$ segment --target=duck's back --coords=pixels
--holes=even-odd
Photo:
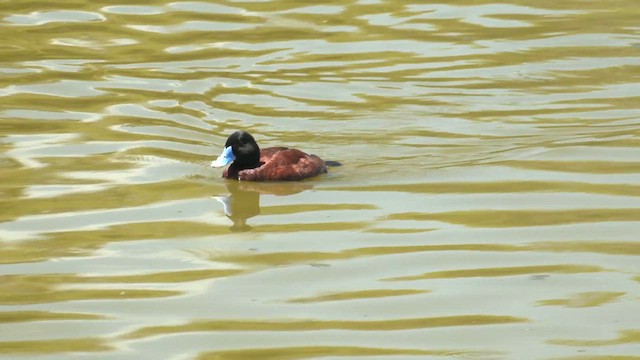
[[[299,180],[315,176],[327,172],[326,163],[317,156],[312,154],[310,155],[296,149],[291,149],[283,147],[273,147],[260,150],[260,158],[261,166],[257,168],[239,171],[239,180],[252,181],[284,181]]]

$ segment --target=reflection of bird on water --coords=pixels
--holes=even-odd
[[[226,185],[231,195],[223,196],[215,196],[214,198],[223,204],[225,214],[233,221],[233,225],[230,228],[231,231],[247,231],[252,228],[246,223],[246,220],[259,214],[260,212],[260,194],[255,191],[246,191],[239,188],[239,182],[230,182]]]
[[[240,232],[251,230],[251,226],[246,223],[248,219],[260,214],[260,194],[267,194],[282,196],[296,194],[313,187],[308,183],[248,183],[228,181],[226,187],[230,194],[225,196],[214,196],[214,198],[222,204],[226,215],[234,222],[230,229],[231,231]]]
[[[325,161],[315,155],[310,155],[299,150],[282,147],[273,147],[260,150],[255,140],[247,131],[237,131],[230,135],[220,156],[211,163],[211,167],[221,167],[231,164],[223,173],[223,178],[251,181],[283,181],[300,180],[318,175],[327,172],[327,166],[338,166],[342,164],[334,161]]]

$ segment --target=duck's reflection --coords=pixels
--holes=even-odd
[[[251,226],[247,224],[247,220],[260,214],[260,198],[261,194],[275,195],[282,196],[296,194],[314,187],[309,183],[291,182],[280,182],[266,183],[250,182],[226,181],[226,187],[229,193],[228,195],[218,196],[213,197],[222,204],[226,215],[234,222],[230,229],[231,231],[240,232],[251,230]]]

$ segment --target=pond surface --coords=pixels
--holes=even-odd
[[[371,1],[192,1],[138,0],[125,5],[110,1],[0,1],[0,355],[7,358],[66,359],[340,359],[640,359],[640,9],[637,0],[589,1]],[[207,166],[220,152],[227,136],[236,129],[249,130],[262,146],[290,145],[344,164],[323,176],[297,183],[239,183],[220,179],[221,171]]]

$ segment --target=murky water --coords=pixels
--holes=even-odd
[[[270,1],[171,2],[143,0],[124,5],[115,1],[0,1],[0,356],[46,359],[278,359],[640,359],[640,7],[636,1],[460,1],[455,2],[359,1],[310,2]],[[260,184],[227,182],[209,164],[234,129],[250,130],[262,146],[289,145],[345,164],[309,182]]]

